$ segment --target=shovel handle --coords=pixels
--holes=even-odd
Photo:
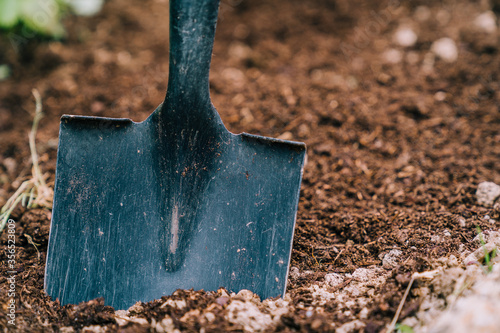
[[[169,78],[166,99],[167,104],[190,101],[200,103],[210,103],[209,86],[209,72],[219,5],[219,0],[170,0],[170,25]]]

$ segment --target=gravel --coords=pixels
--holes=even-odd
[[[489,207],[493,205],[500,196],[500,186],[492,182],[483,182],[478,185],[476,193],[477,200],[479,204]]]
[[[458,50],[456,45],[454,41],[450,38],[445,37],[437,40],[432,43],[431,50],[436,56],[445,61],[451,63],[455,62],[458,58]]]

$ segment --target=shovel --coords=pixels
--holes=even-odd
[[[138,301],[147,302],[172,293],[177,289],[216,290],[223,286],[230,291],[251,290],[263,298],[283,296],[285,292],[305,151],[305,144],[246,134],[233,135],[224,126],[210,99],[208,79],[219,0],[170,0],[170,38],[169,81],[165,100],[145,121],[137,123],[130,120],[66,115],[61,118],[54,203],[45,276],[45,290],[53,298],[59,299],[62,304],[77,303],[103,297],[106,304],[118,309],[126,309]]]

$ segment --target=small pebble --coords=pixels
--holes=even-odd
[[[444,26],[448,24],[451,18],[451,15],[449,11],[445,9],[440,9],[436,14],[436,19],[440,24],[440,25]]]
[[[497,221],[493,219],[488,215],[486,215],[483,217],[484,219],[485,220],[491,224],[495,224],[496,222]]]
[[[278,139],[285,140],[293,140],[293,134],[291,132],[287,131],[283,133],[279,136],[278,135]]]
[[[17,167],[17,163],[15,159],[10,157],[8,157],[4,159],[2,164],[6,169],[8,174],[12,176],[15,175]]]
[[[492,182],[481,182],[478,186],[476,193],[476,197],[479,204],[489,207],[489,206],[493,206],[496,200],[500,198],[500,186]]]
[[[66,1],[71,8],[75,14],[82,16],[91,16],[97,14],[101,9],[104,1],[102,0],[66,0]]]
[[[297,267],[293,266],[290,269],[290,274],[289,272],[290,278],[295,279],[296,279],[300,277],[300,271]]]
[[[474,21],[474,25],[483,31],[487,33],[495,33],[497,29],[496,19],[497,21],[497,19],[495,14],[491,11],[488,11],[483,13],[476,17]]]
[[[84,333],[104,333],[106,332],[106,328],[103,327],[98,325],[94,325],[90,326],[87,326],[82,328],[81,332]]]
[[[384,60],[388,63],[395,64],[401,62],[402,58],[402,52],[396,49],[390,49],[386,51],[385,51],[383,55]]]
[[[446,98],[446,93],[442,91],[439,91],[435,93],[434,98],[435,100],[440,102],[445,100]]]
[[[208,313],[204,313],[206,314],[204,315],[207,321],[209,322],[213,322],[216,318],[216,317],[213,313],[209,312]]]
[[[450,38],[442,38],[433,42],[431,47],[431,51],[437,56],[443,60],[447,62],[451,63],[456,61],[458,57],[458,50],[456,45],[454,41]]]
[[[323,321],[319,319],[315,319],[311,324],[311,329],[314,331],[316,331],[320,329],[323,324]]]
[[[402,253],[403,252],[397,249],[392,249],[389,253],[385,254],[382,260],[382,266],[387,269],[391,269],[397,267],[398,265],[398,260]]]
[[[424,6],[418,6],[415,10],[414,15],[415,19],[421,22],[427,21],[431,16],[431,11],[428,7]]]
[[[224,296],[229,297],[229,295],[224,288],[221,288],[217,290],[217,292],[220,296]]]
[[[406,27],[397,30],[394,36],[394,41],[399,45],[405,47],[410,47],[414,45],[417,41],[418,37],[416,33],[410,28]]]
[[[334,287],[341,284],[344,280],[344,278],[341,274],[335,273],[329,273],[325,275],[324,279],[327,284],[331,287]]]
[[[231,297],[225,296],[221,296],[219,297],[214,301],[219,305],[223,306],[225,305],[229,302],[230,298]]]
[[[251,301],[254,297],[254,293],[249,290],[245,289],[241,289],[237,294],[237,296],[241,298],[246,301]]]
[[[140,301],[138,301],[128,309],[128,312],[131,313],[142,313],[144,311],[144,307],[142,305]]]
[[[75,332],[74,328],[70,326],[66,326],[64,327],[60,327],[59,330],[60,333],[71,333]]]

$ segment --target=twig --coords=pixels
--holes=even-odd
[[[342,249],[337,255],[334,259],[332,263],[331,263],[332,265],[335,264],[335,263],[344,251],[346,249]]]
[[[45,182],[42,176],[39,165],[38,156],[36,149],[36,144],[35,140],[39,122],[43,116],[42,109],[42,104],[41,97],[39,93],[36,89],[32,89],[32,93],[35,98],[36,102],[36,107],[35,114],[32,126],[32,129],[29,134],[29,143],[32,160],[34,173],[33,171],[36,184],[39,186],[46,186]]]
[[[330,288],[328,291],[331,293],[335,293],[335,292],[340,290],[347,286],[353,279],[354,278],[350,278],[340,284]]]
[[[31,236],[27,234],[24,234],[24,235],[27,239],[29,244],[33,245],[37,252],[38,260],[40,260],[40,253],[37,247],[37,245],[41,245],[39,244],[34,243],[34,242]]]
[[[414,281],[416,279],[422,278],[423,279],[433,279],[436,275],[440,273],[440,269],[435,270],[421,273],[414,273],[412,276],[407,288],[399,305],[395,315],[392,321],[389,325],[387,331],[389,333],[394,331],[396,324],[399,319],[400,314],[402,310],[407,297]]]
[[[313,258],[318,266],[318,267],[322,266],[320,264],[314,255],[314,248],[311,248],[311,254]]]
[[[36,108],[32,128],[29,134],[29,143],[32,162],[32,178],[23,182],[16,191],[9,199],[0,211],[0,233],[2,232],[11,214],[20,202],[26,208],[42,207],[52,209],[53,189],[47,185],[45,179],[49,175],[42,175],[39,164],[39,160],[36,148],[36,144],[35,140],[39,122],[43,115],[42,110],[42,103],[40,95],[38,91],[35,88],[32,92],[35,98],[36,104]]]

